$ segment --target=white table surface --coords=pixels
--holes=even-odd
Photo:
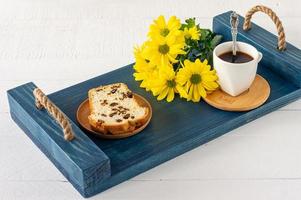
[[[247,0],[212,0],[208,1],[194,0],[154,0],[150,1],[134,0],[80,0],[0,0],[0,157],[0,200],[19,199],[25,200],[46,199],[83,199],[53,165],[15,124],[10,118],[6,94],[6,90],[32,80],[47,93],[50,93],[133,62],[132,50],[134,45],[140,43],[144,40],[149,25],[154,18],[161,14],[168,16],[175,15],[182,19],[195,16],[202,27],[211,27],[212,17],[219,13],[233,9],[242,15],[258,1]],[[264,199],[283,200],[301,199],[301,100],[232,131],[221,137],[93,197],[92,199],[207,199],[229,199],[233,200]],[[297,0],[280,1],[272,0],[265,0],[260,2],[274,9],[282,20],[287,34],[287,40],[300,48],[301,44],[301,3]],[[275,28],[271,20],[263,14],[256,14],[253,21],[275,33]]]

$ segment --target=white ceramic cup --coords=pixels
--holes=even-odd
[[[229,42],[221,43],[214,49],[213,54],[213,64],[216,71],[219,79],[218,81],[222,90],[232,96],[237,96],[247,90],[251,85],[255,78],[258,64],[262,58],[262,53],[258,52],[256,48],[246,43],[241,42],[237,42],[237,51],[245,53],[253,57],[253,60],[245,63],[232,63],[222,60],[219,56],[224,53],[232,51],[232,41]]]

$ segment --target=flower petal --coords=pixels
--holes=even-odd
[[[162,88],[158,87],[152,87],[151,90],[152,91],[154,96],[156,96],[160,94],[162,90]]]
[[[200,95],[204,98],[207,96],[206,92],[204,88],[201,84],[198,84],[198,90]]]
[[[156,21],[155,19],[155,23],[162,29],[165,28],[166,25],[165,18],[163,15],[160,15]]]
[[[192,85],[187,89],[189,89],[188,94],[187,100],[190,101],[193,97],[193,85]]]
[[[174,89],[173,88],[169,88],[167,99],[167,102],[171,102],[174,98]]]
[[[187,98],[187,93],[182,86],[177,85],[176,88],[178,92],[180,95],[180,97],[185,98]]]
[[[203,81],[202,83],[203,87],[204,87],[208,90],[216,90],[214,89],[218,88],[218,84],[216,82],[210,81],[211,82],[207,81]]]
[[[185,89],[188,94],[189,89],[191,89],[191,82],[189,81],[188,80],[185,86]]]
[[[200,97],[201,97],[199,92],[198,89],[198,85],[193,85],[193,99],[192,97],[193,102],[199,102],[200,101]]]
[[[163,99],[167,96],[169,88],[167,87],[165,87],[157,98],[158,101],[159,99],[159,101]]]

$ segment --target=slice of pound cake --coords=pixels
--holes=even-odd
[[[137,127],[141,126],[147,121],[148,113],[149,111],[147,107],[143,107],[138,104],[132,92],[128,88],[126,84],[122,83],[116,83],[110,85],[102,86],[89,90],[88,94],[89,98],[90,113],[89,117],[89,122],[93,129],[102,133],[121,134],[126,132],[133,131]]]

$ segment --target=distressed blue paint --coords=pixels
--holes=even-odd
[[[239,16],[240,23],[238,27],[238,40],[249,43],[255,46],[260,51],[264,54],[264,56],[261,62],[267,67],[282,76],[296,84],[296,86],[301,87],[301,50],[292,45],[293,44],[288,43],[285,51],[277,51],[278,38],[274,35],[252,22],[252,28],[247,32],[243,30],[243,26],[244,18]],[[229,24],[229,20],[231,12],[227,12],[222,14],[215,17],[213,21],[213,30],[214,32],[222,34],[224,41],[228,41],[232,38],[230,29]]]
[[[277,68],[283,69],[284,63],[291,63],[285,59],[275,66],[270,64],[275,64],[270,54],[278,54],[278,52],[273,53],[271,49],[262,51],[265,59],[259,64],[258,73],[267,79],[271,87],[271,95],[264,105],[254,110],[247,112],[226,112],[211,107],[204,102],[198,103],[187,102],[177,97],[173,103],[159,102],[149,93],[139,87],[132,77],[132,64],[111,72],[86,81],[49,95],[50,99],[69,117],[78,138],[70,143],[64,141],[58,125],[44,112],[36,111],[31,93],[35,86],[31,83],[19,87],[8,92],[12,116],[19,125],[60,170],[83,196],[88,197],[100,192],[179,155],[211,140],[231,130],[255,119],[295,100],[301,96],[300,85],[296,84],[299,80],[298,65],[293,69],[293,65],[289,64],[290,70],[295,70],[295,77],[290,73],[283,75],[277,72]],[[115,83],[113,82],[124,82],[135,92],[140,94],[149,100],[153,108],[153,117],[148,127],[139,134],[129,138],[118,140],[106,140],[87,134],[77,128],[76,115],[77,106],[86,98],[88,89],[103,84]],[[214,18],[214,30],[218,30],[227,39],[228,29],[222,21],[229,17],[229,12]],[[271,33],[265,33],[267,38],[272,38]],[[300,53],[295,48],[294,52],[299,54],[294,57],[299,57]],[[288,45],[288,53],[292,46]],[[252,44],[258,48],[257,44]]]
[[[32,94],[33,90],[36,86],[32,83],[29,83],[8,91],[8,96],[10,108],[11,116],[24,131],[35,143],[54,163],[73,185],[80,191],[84,193],[87,188],[110,176],[110,165],[108,157],[79,129],[77,125],[71,123],[72,127],[77,139],[70,142],[65,141],[60,126],[49,116],[45,110],[39,111],[41,110],[36,109],[34,102],[34,98]]]

